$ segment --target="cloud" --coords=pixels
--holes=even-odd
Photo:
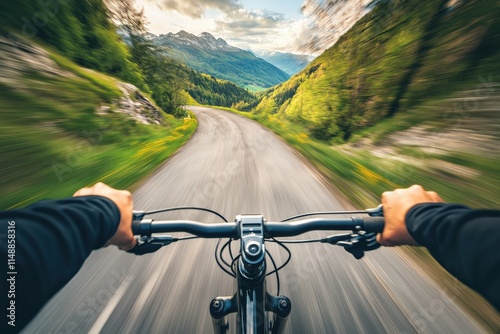
[[[284,16],[284,14],[280,13],[263,10],[258,10],[250,11],[243,9],[239,9],[234,11],[224,13],[222,16],[215,21],[218,32],[234,35],[234,37],[248,36],[265,35],[272,34],[277,29],[287,22]]]
[[[236,11],[225,13],[215,20],[215,33],[220,35],[224,38],[232,45],[245,49],[259,50],[266,49],[274,50],[283,48],[290,43],[290,34],[288,34],[293,21],[286,18],[285,14],[266,10],[250,10],[240,9]]]
[[[237,10],[243,8],[239,0],[155,0],[163,10],[172,10],[176,11],[181,14],[188,16],[192,18],[201,18],[206,10],[213,9],[220,10],[223,12],[229,12]]]

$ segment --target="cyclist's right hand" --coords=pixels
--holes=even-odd
[[[388,192],[382,193],[382,202],[385,220],[385,224],[383,232],[377,235],[377,241],[382,245],[387,246],[410,245],[419,246],[409,233],[406,224],[405,219],[408,212],[413,206],[420,203],[433,202],[444,202],[442,198],[435,192],[431,191],[426,191],[419,185],[414,185],[406,189],[398,189]]]

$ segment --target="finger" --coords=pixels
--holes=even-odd
[[[383,238],[382,234],[377,234],[377,235],[376,239],[379,244],[386,247],[394,247],[395,245],[387,240]]]
[[[103,192],[107,192],[115,190],[106,184],[102,182],[97,182],[93,187],[95,191]]]
[[[83,188],[81,189],[80,189],[76,192],[75,193],[73,196],[84,196],[89,194],[91,190],[90,188]]]
[[[424,188],[420,185],[415,184],[408,188],[409,190],[420,191],[424,191]]]
[[[444,201],[436,192],[432,191],[428,191],[427,194],[435,201],[440,202],[444,202]]]
[[[136,240],[134,237],[131,241],[125,244],[120,245],[119,248],[121,250],[127,251],[135,247],[136,245]]]
[[[123,197],[125,198],[128,203],[132,202],[132,195],[129,191],[125,190],[121,190],[120,192]]]
[[[387,203],[387,201],[389,201],[392,197],[393,195],[394,197],[394,192],[392,191],[386,191],[382,193],[381,200],[382,204]]]

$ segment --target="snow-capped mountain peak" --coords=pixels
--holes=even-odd
[[[174,42],[181,44],[198,47],[202,49],[212,50],[235,51],[240,51],[240,49],[229,45],[224,39],[220,38],[216,39],[213,35],[207,32],[203,32],[197,36],[182,30],[175,34],[171,33],[164,35],[160,35],[159,38],[165,41],[169,41]]]

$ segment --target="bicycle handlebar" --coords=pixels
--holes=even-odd
[[[153,221],[150,219],[145,219],[141,221],[134,221],[132,227],[134,235],[150,235],[154,233],[185,232],[204,238],[214,238],[235,237],[237,234],[237,223],[220,223],[212,224],[186,220],[186,221],[173,220],[165,221]]]
[[[299,235],[310,231],[327,230],[352,230],[378,233],[382,231],[384,226],[384,217],[352,217],[345,219],[325,219],[319,218],[307,219],[291,222],[264,222],[264,233],[266,237],[286,237]],[[134,220],[132,228],[135,235],[150,235],[154,233],[185,232],[204,238],[226,238],[224,237],[238,238],[238,226],[235,222],[229,223],[218,223],[212,224],[193,221],[181,221],[177,220],[163,221],[154,221],[150,219],[144,219],[140,221]]]

